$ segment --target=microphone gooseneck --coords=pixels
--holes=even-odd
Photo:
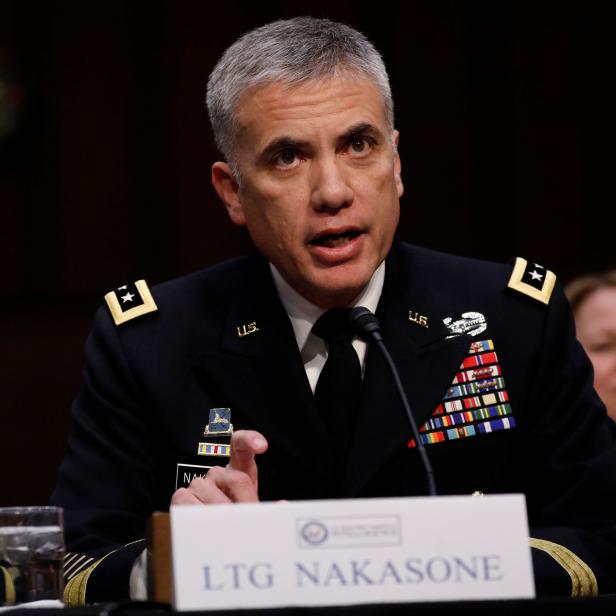
[[[383,341],[378,320],[372,312],[365,307],[359,306],[349,310],[349,322],[357,334],[367,343],[374,343],[380,350],[393,376],[399,396],[408,419],[420,458],[425,471],[430,496],[436,496],[437,494],[432,468],[425,448],[422,442],[406,395],[395,364]]]

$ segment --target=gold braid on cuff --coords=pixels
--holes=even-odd
[[[572,588],[571,597],[597,596],[598,592],[598,586],[596,578],[591,568],[581,559],[571,551],[563,546],[553,542],[541,539],[530,538],[529,543],[530,547],[544,551],[561,565],[570,576],[572,583]]]
[[[72,572],[66,576],[67,581],[64,591],[64,602],[66,607],[77,607],[86,605],[86,596],[88,580],[95,569],[101,562],[113,554],[135,543],[138,543],[144,540],[138,540],[124,545],[108,553],[77,573],[75,574]],[[84,564],[81,562],[76,570]]]
[[[88,578],[99,563],[110,554],[107,554],[79,573],[71,578],[66,585],[64,591],[64,602],[66,607],[77,607],[86,605],[86,594]]]
[[[0,597],[0,601],[4,601],[6,606],[11,606],[15,605],[16,599],[16,594],[13,579],[10,573],[7,568],[0,566],[0,574],[2,575],[4,582],[5,594],[4,598]]]

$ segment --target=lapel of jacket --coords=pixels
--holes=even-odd
[[[441,320],[450,307],[441,305],[437,296],[438,281],[427,280],[413,263],[412,248],[395,245],[387,260],[385,284],[377,310],[384,341],[398,370],[418,429],[433,412],[447,390],[470,344],[470,338],[465,335],[447,339],[448,331]],[[406,445],[411,437],[411,429],[387,365],[376,347],[371,347],[367,354],[363,394],[343,483],[343,496],[352,497],[357,495],[363,487],[392,456],[397,450]],[[427,316],[428,328],[418,324],[409,319],[409,310]]]
[[[317,412],[290,321],[278,297],[267,262],[257,255],[249,264],[244,288],[239,293],[236,301],[232,303],[226,321],[223,325],[220,348],[200,353],[198,359],[200,376],[209,394],[213,392],[221,404],[232,408],[232,418],[244,427],[260,431],[272,445],[280,448],[308,469],[325,479],[330,477],[333,465],[333,442]],[[247,335],[238,335],[238,328],[255,322],[257,330]]]

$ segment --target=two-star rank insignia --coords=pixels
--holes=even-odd
[[[116,325],[119,325],[135,318],[158,310],[157,306],[144,279],[121,286],[106,294],[104,298],[107,304]]]
[[[514,290],[529,296],[547,305],[548,304],[556,282],[556,278],[555,274],[539,264],[532,262],[528,262],[519,256],[516,260],[512,274],[508,283],[508,287]]]

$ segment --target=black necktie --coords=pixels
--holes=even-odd
[[[360,401],[362,381],[360,363],[356,352],[351,343],[354,334],[348,321],[349,309],[337,308],[324,313],[313,326],[312,332],[328,343],[328,357],[319,377],[315,391],[315,398],[320,411],[336,443],[336,458],[340,464],[345,462],[355,422],[356,412]]]

